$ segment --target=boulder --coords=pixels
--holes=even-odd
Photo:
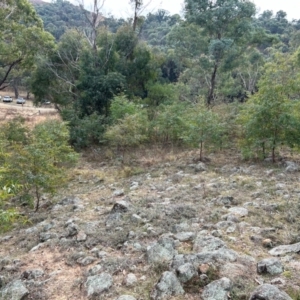
[[[251,295],[249,299],[250,300],[292,300],[292,299],[289,295],[284,292],[279,290],[276,286],[269,284],[264,284],[259,286],[255,289],[255,290]]]
[[[289,245],[282,245],[274,248],[269,251],[269,255],[270,254],[274,256],[278,256],[293,252],[296,253],[300,252],[300,242],[298,243],[297,243]]]
[[[179,281],[175,275],[174,273],[167,271],[162,274],[162,275],[158,282],[151,293],[150,298],[154,300],[160,300],[165,299],[170,296],[176,296],[184,294],[184,291]]]
[[[162,262],[169,261],[173,259],[173,258],[177,253],[177,252],[174,248],[174,240],[169,238],[162,238],[158,240],[158,242],[147,248],[147,255],[148,261],[149,263]]]
[[[202,299],[205,300],[229,300],[231,287],[231,282],[228,278],[224,277],[220,279],[212,282],[205,286],[202,293]]]
[[[197,274],[197,272],[193,265],[190,263],[186,263],[177,268],[176,273],[178,278],[180,282],[186,283],[188,281]]]
[[[276,275],[281,274],[284,270],[280,260],[276,258],[267,258],[258,262],[257,267],[257,271],[259,274],[264,273],[268,273],[272,275]]]
[[[86,282],[85,284],[87,291],[88,298],[89,297],[94,297],[99,295],[105,291],[106,291],[111,287],[113,283],[113,279],[111,275],[107,273],[101,273],[101,274],[88,277]]]
[[[5,286],[5,287],[0,293],[0,299],[3,300],[21,300],[25,298],[29,293],[29,292],[21,280],[18,280],[11,282]]]

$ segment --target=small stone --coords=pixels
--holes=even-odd
[[[67,227],[67,236],[71,237],[72,236],[76,235],[78,232],[78,226],[76,224],[72,223],[70,223]]]
[[[77,263],[81,265],[86,266],[92,263],[96,260],[94,257],[88,256],[87,257],[81,258],[80,257],[77,261]]]
[[[277,277],[279,278],[275,278],[271,280],[271,283],[272,285],[285,286],[286,282],[283,278]]]
[[[28,280],[33,279],[35,279],[44,275],[44,271],[41,269],[33,269],[31,270],[27,270],[22,273],[21,278],[24,279]]]
[[[199,266],[199,270],[201,274],[206,274],[210,267],[208,264],[202,264]]]
[[[80,231],[79,231],[77,235],[77,241],[79,242],[86,241],[87,237],[88,236],[84,233],[86,232]]]
[[[180,241],[180,242],[184,242],[191,241],[194,239],[195,235],[193,232],[181,232],[174,235],[175,240],[176,239]]]
[[[126,276],[125,283],[125,285],[128,286],[133,286],[135,285],[137,281],[137,277],[134,275],[136,274],[130,273]]]
[[[116,299],[118,300],[136,300],[136,298],[130,295],[121,295],[121,296]]]
[[[244,217],[248,215],[248,210],[246,208],[242,207],[233,207],[229,208],[229,211],[230,213],[239,217]]]
[[[273,243],[271,239],[264,239],[262,242],[263,247],[267,248],[271,248],[273,245]]]
[[[116,197],[123,196],[124,194],[124,190],[122,189],[118,190],[116,190],[113,192],[113,196]]]

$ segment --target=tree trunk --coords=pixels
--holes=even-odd
[[[216,76],[218,68],[218,64],[216,63],[215,63],[213,72],[211,76],[210,85],[210,87],[207,99],[207,104],[209,107],[212,103],[214,99],[214,95],[216,80]]]
[[[35,190],[37,201],[35,211],[36,213],[38,211],[39,207],[40,200],[40,196],[39,191],[37,186],[36,185]]]
[[[275,146],[273,146],[272,149],[272,162],[275,163]]]
[[[200,155],[199,160],[202,161],[203,159],[203,143],[201,140],[200,145]]]

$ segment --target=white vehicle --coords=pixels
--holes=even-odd
[[[25,104],[26,102],[26,100],[24,98],[20,97],[19,97],[16,102],[18,104]]]
[[[12,97],[8,96],[4,96],[3,98],[3,102],[12,102],[13,101]]]

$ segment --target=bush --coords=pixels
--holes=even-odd
[[[2,164],[0,170],[0,185],[3,187],[16,187],[13,193],[24,199],[29,199],[36,198],[36,210],[38,210],[40,198],[42,193],[54,193],[57,187],[61,186],[67,180],[66,169],[73,165],[77,159],[77,155],[68,144],[69,134],[67,127],[64,123],[57,121],[48,121],[37,125],[32,129],[27,128],[28,136],[27,143],[18,142],[8,143],[3,136],[1,151]]]
[[[91,115],[80,118],[77,116],[75,111],[71,110],[69,111],[63,111],[62,115],[64,120],[68,122],[68,125],[70,133],[70,142],[75,148],[77,150],[83,149],[95,144],[99,144],[102,141],[104,132],[107,125],[107,119],[103,116],[94,113]]]

